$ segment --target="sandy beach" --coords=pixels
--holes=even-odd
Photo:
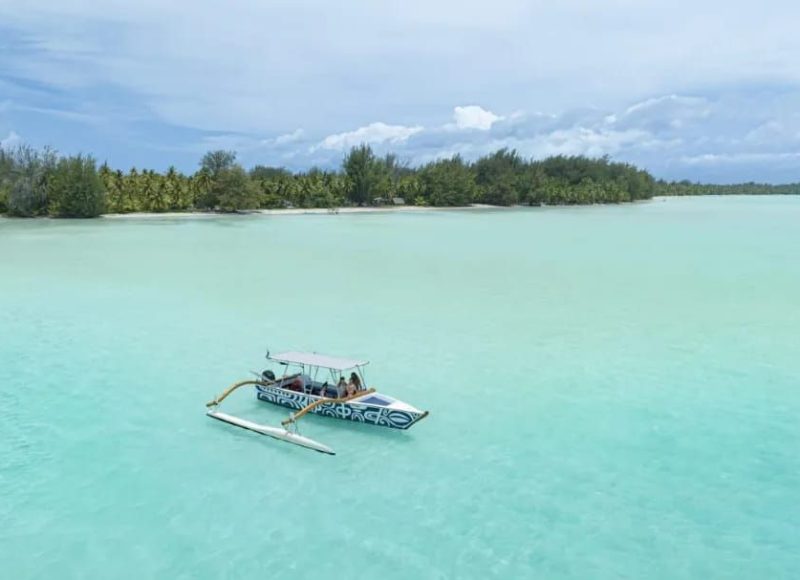
[[[304,208],[251,210],[232,213],[204,212],[172,212],[154,213],[136,212],[120,214],[104,214],[99,217],[112,219],[171,218],[193,218],[231,216],[239,215],[244,216],[260,215],[269,216],[287,216],[329,214],[353,214],[415,212],[450,211],[456,210],[461,211],[495,209],[509,209],[504,207],[481,204],[474,204],[469,206],[451,207],[407,206],[359,207],[346,207],[330,209],[326,208]]]

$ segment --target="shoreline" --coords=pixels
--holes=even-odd
[[[342,214],[378,214],[401,213],[421,213],[451,211],[508,211],[524,209],[532,209],[585,208],[603,206],[637,205],[671,200],[692,198],[793,197],[785,194],[705,194],[705,195],[655,196],[649,199],[636,200],[631,202],[580,204],[560,204],[535,206],[521,205],[503,206],[484,204],[472,204],[468,206],[381,206],[325,208],[252,209],[235,212],[189,211],[113,213],[102,214],[94,218],[66,218],[47,216],[25,217],[16,217],[0,214],[0,221],[34,220],[108,219],[113,220],[140,219],[196,219],[238,217],[267,216],[333,215]]]
[[[390,206],[368,207],[314,208],[266,209],[246,210],[238,212],[225,213],[204,211],[168,212],[159,213],[147,212],[116,213],[102,214],[99,218],[116,219],[189,218],[203,218],[245,216],[287,216],[310,215],[361,214],[386,213],[405,213],[447,211],[462,211],[494,209],[499,210],[514,209],[518,206],[496,206],[484,204],[473,204],[469,206],[436,207],[430,206]]]

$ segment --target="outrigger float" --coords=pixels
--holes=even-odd
[[[272,369],[265,369],[261,374],[255,373],[257,379],[237,382],[207,404],[209,417],[271,437],[331,455],[336,454],[330,447],[297,433],[297,421],[308,413],[362,423],[406,430],[429,414],[402,401],[377,392],[375,388],[367,388],[363,370],[368,361],[328,356],[320,354],[290,351],[272,355],[267,351],[266,359],[282,368],[278,374]],[[255,386],[257,398],[262,401],[297,410],[281,423],[281,427],[263,425],[216,410],[218,405],[236,389],[250,385]],[[349,383],[344,376],[350,371]]]

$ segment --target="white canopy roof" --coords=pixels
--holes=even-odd
[[[310,353],[289,351],[269,355],[267,358],[280,362],[327,368],[337,370],[344,370],[368,364],[367,361],[329,356],[315,353]]]

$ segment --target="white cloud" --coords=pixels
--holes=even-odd
[[[492,125],[496,122],[504,118],[499,116],[488,110],[476,105],[470,105],[468,106],[456,106],[454,109],[454,119],[456,128],[463,130],[468,129],[475,129],[485,131],[491,129]]]
[[[283,145],[300,141],[304,136],[304,130],[301,128],[299,128],[294,131],[290,133],[284,134],[277,137],[272,140],[267,140],[267,142],[273,143],[276,145]]]
[[[729,153],[709,153],[693,156],[684,156],[680,158],[682,162],[689,165],[713,165],[767,163],[782,162],[790,162],[795,163],[800,161],[800,151],[794,151],[792,152],[768,153],[757,152]]]
[[[566,0],[548,3],[519,0],[494,0],[490,10],[479,0],[407,0],[403,2],[331,2],[324,0],[287,2],[239,1],[236,10],[221,10],[217,1],[167,2],[161,0],[54,2],[50,0],[0,1],[0,20],[9,50],[0,52],[0,67],[12,77],[72,91],[83,90],[135,102],[159,120],[182,127],[226,133],[286,134],[301,125],[316,136],[334,132],[338,123],[354,127],[395,114],[405,119],[413,112],[418,123],[430,126],[443,107],[466,102],[483,102],[508,112],[524,104],[532,109],[563,110],[589,106],[619,110],[621,105],[646,96],[707,88],[799,82],[800,37],[795,30],[800,14],[800,2],[772,0],[769,11],[757,3],[738,2],[734,11],[727,0],[655,2]],[[490,118],[462,120],[462,126],[483,129],[495,123]]]
[[[219,134],[217,135],[208,135],[202,138],[200,142],[193,145],[192,148],[201,151],[215,150],[220,149],[240,152],[253,150],[261,145],[263,141],[247,135],[237,134]]]
[[[779,121],[775,119],[771,119],[761,124],[749,132],[744,138],[744,140],[751,143],[756,146],[768,146],[776,144],[780,145],[795,144],[800,144],[800,113],[783,118]]]
[[[517,112],[481,130],[458,130],[454,123],[434,124],[427,128],[375,123],[356,130],[332,135],[305,152],[297,148],[291,163],[304,168],[314,164],[328,166],[337,164],[345,148],[364,142],[376,144],[381,152],[394,151],[415,165],[458,154],[468,160],[505,148],[514,149],[524,157],[540,158],[555,155],[609,156],[618,161],[630,162],[651,170],[658,177],[703,179],[705,175],[717,180],[742,178],[768,180],[770,168],[776,168],[781,179],[797,180],[790,173],[789,162],[796,159],[799,142],[796,128],[800,122],[797,106],[800,96],[778,91],[768,100],[763,95],[708,98],[672,94],[621,107],[618,111],[586,108],[554,114]],[[476,126],[483,112],[498,118],[495,113],[476,106],[475,117],[468,117],[462,125]],[[715,168],[731,168],[730,177],[722,176],[722,170],[711,171]],[[768,104],[764,109],[754,106],[756,101]],[[764,167],[759,179],[759,163]]]
[[[630,106],[622,113],[618,115],[609,115],[606,119],[607,123],[622,128],[632,127],[647,128],[654,131],[662,131],[668,129],[681,130],[688,126],[704,120],[710,116],[712,111],[710,102],[705,98],[672,94],[648,99]]]
[[[22,141],[21,137],[15,131],[10,131],[7,137],[1,140],[0,141],[0,147],[2,148],[9,149],[19,145]]]
[[[192,149],[206,151],[210,149],[219,149],[232,150],[245,153],[262,150],[284,149],[289,146],[295,145],[304,139],[305,133],[303,129],[299,128],[289,133],[269,138],[259,138],[252,135],[236,133],[208,135],[202,138],[199,143],[195,143],[190,146]]]
[[[690,97],[671,94],[648,99],[634,104],[630,106],[624,111],[623,116],[628,116],[633,114],[639,112],[662,108],[666,105],[674,104],[690,106],[703,105],[707,102],[704,98]]]
[[[6,50],[0,51],[0,132],[1,137],[11,129],[62,150],[117,151],[116,163],[156,166],[161,162],[196,163],[195,148],[233,147],[257,162],[291,157],[296,167],[338,162],[344,149],[365,141],[418,161],[453,152],[471,158],[505,145],[525,155],[568,154],[606,154],[642,165],[668,177],[701,177],[712,159],[740,158],[763,164],[766,179],[777,156],[800,149],[800,70],[798,66],[800,2],[773,0],[768,11],[757,3],[738,3],[733,11],[728,0],[653,2],[564,0],[550,3],[521,0],[495,0],[490,11],[482,0],[407,0],[403,3],[302,0],[287,3],[239,0],[236,10],[220,10],[217,0],[165,3],[160,0],[54,2],[50,0],[0,1],[0,18]],[[511,114],[521,106],[554,114]],[[162,152],[174,147],[168,162]],[[186,155],[175,161],[179,147]]]
[[[567,129],[560,129],[547,134],[535,137],[531,140],[529,149],[530,153],[538,157],[542,157],[554,155],[583,155],[595,157],[606,155],[614,155],[627,146],[635,144],[641,145],[652,140],[652,136],[644,131],[636,129],[630,129],[622,131],[608,130],[586,127],[574,127]]]
[[[9,108],[19,111],[61,118],[74,121],[91,123],[92,122],[97,122],[101,119],[98,115],[85,113],[78,111],[60,109],[49,107],[39,107],[17,104],[12,104]]]
[[[522,156],[529,158],[541,158],[558,155],[583,155],[593,157],[608,155],[614,157],[634,151],[638,152],[651,151],[666,151],[674,148],[679,144],[673,140],[663,140],[643,130],[634,129],[618,130],[610,129],[600,126],[594,127],[577,125],[514,135],[489,135],[483,139],[457,141],[458,134],[451,133],[451,137],[448,141],[448,135],[443,133],[440,140],[429,144],[429,148],[412,158],[415,163],[425,163],[432,160],[450,157],[457,154],[469,160],[491,153],[502,148],[512,149]]]
[[[395,144],[403,142],[424,130],[422,126],[415,126],[391,125],[381,122],[375,122],[352,131],[329,135],[311,149],[345,150],[363,143],[374,144],[391,143]]]

